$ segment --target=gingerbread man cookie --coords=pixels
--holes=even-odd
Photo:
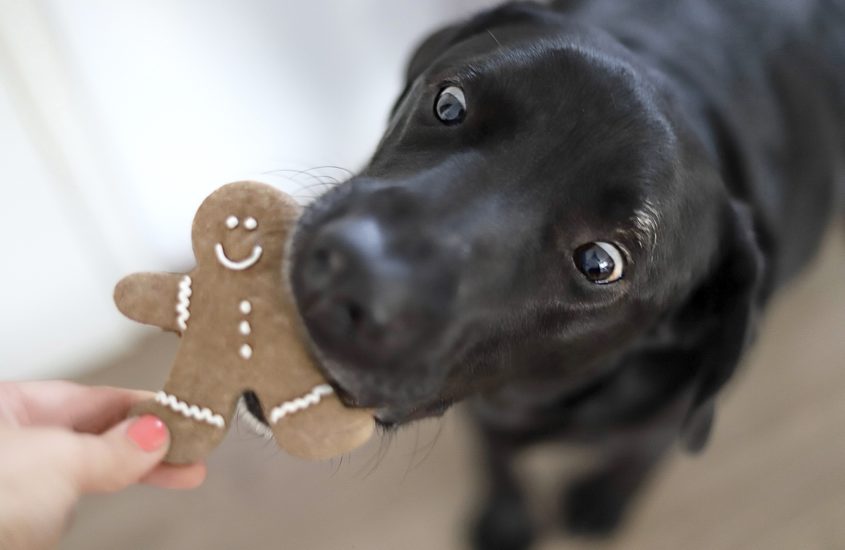
[[[176,464],[196,462],[222,441],[241,395],[252,390],[258,398],[278,446],[292,454],[306,459],[323,459],[342,454],[366,442],[375,426],[370,411],[345,408],[315,367],[304,343],[301,327],[282,272],[288,236],[301,210],[290,197],[270,186],[254,182],[238,182],[222,186],[203,201],[193,221],[192,240],[197,267],[187,274],[159,273],[137,273],[118,282],[114,295],[118,310],[131,319],[179,333],[182,339],[168,381],[154,399],[139,405],[132,414],[153,413],[168,425],[172,441],[166,460]]]

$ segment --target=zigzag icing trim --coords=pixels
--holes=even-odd
[[[175,396],[162,391],[158,391],[155,396],[155,401],[173,411],[181,414],[187,418],[206,423],[221,428],[225,428],[225,421],[222,415],[215,413],[206,407],[201,408],[196,405],[192,405],[180,400]]]
[[[184,332],[187,328],[187,322],[190,316],[190,298],[192,294],[191,286],[192,282],[190,276],[185,275],[181,280],[178,286],[179,290],[177,296],[177,303],[176,307],[177,317],[176,321],[179,328]]]
[[[332,394],[333,390],[331,386],[327,384],[322,384],[315,387],[308,393],[303,396],[286,402],[272,409],[270,416],[270,422],[274,424],[286,416],[303,410],[320,402],[323,397]]]

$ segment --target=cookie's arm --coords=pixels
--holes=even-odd
[[[169,273],[136,273],[123,278],[116,286],[114,292],[114,300],[119,310],[129,318],[142,323],[157,326],[169,331],[182,332],[186,329],[190,311],[191,281],[189,275]]]

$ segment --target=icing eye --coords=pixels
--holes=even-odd
[[[233,229],[237,227],[239,223],[238,218],[234,216],[230,216],[226,219],[225,223],[226,225],[229,229]]]
[[[456,86],[448,86],[440,91],[435,102],[435,114],[440,121],[447,125],[452,125],[459,124],[464,119],[466,112],[466,101],[464,93],[462,89]]]
[[[257,228],[258,224],[257,220],[253,217],[249,217],[244,220],[244,228],[251,231]]]
[[[574,258],[575,263],[579,270],[591,281],[598,284],[608,284],[618,281],[623,277],[624,267],[624,262],[622,254],[616,245],[606,242],[593,242],[580,247],[575,251]]]

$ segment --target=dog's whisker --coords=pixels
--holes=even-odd
[[[322,181],[318,175],[313,174],[306,170],[284,169],[278,169],[266,173],[270,174],[279,175],[288,179],[290,181],[301,185],[303,184],[295,179],[299,176],[304,176],[315,182],[311,185],[325,185],[325,182]],[[293,174],[293,177],[286,175],[288,174]]]
[[[490,29],[486,29],[487,34],[494,40],[499,48],[502,48],[502,45],[500,41],[498,40]]]
[[[309,171],[330,169],[335,170],[342,172],[348,179],[354,176],[353,172],[345,168],[335,165],[321,165],[323,166],[318,166],[310,168]]]
[[[317,167],[306,170],[286,169],[279,169],[263,172],[262,174],[275,176],[293,184],[297,187],[288,193],[303,207],[311,203],[316,199],[343,182],[339,179],[330,175],[317,173],[313,173],[322,167]],[[307,178],[311,181],[307,184],[301,180],[302,176]]]
[[[335,459],[332,458],[333,470],[329,477],[332,478],[336,476],[342,468],[344,462],[344,458],[348,455],[344,454],[337,457],[337,463],[338,464],[334,465]]]
[[[314,168],[303,171],[314,177],[319,178],[323,180],[327,180],[334,184],[343,183],[340,179],[331,175],[318,172],[319,168]]]
[[[439,440],[444,428],[444,420],[441,420],[438,424],[438,428],[434,436],[430,442],[423,447],[424,453],[422,459],[417,462],[413,465],[412,469],[415,469],[422,465],[430,456]]]
[[[299,189],[301,190],[322,189],[328,189],[333,187],[338,183],[332,182],[318,181],[317,183],[313,183],[304,185]]]
[[[395,432],[387,432],[381,435],[379,442],[379,447],[376,453],[368,462],[365,466],[365,468],[369,465],[368,472],[364,474],[363,479],[367,479],[376,471],[383,461],[387,454],[395,436]]]
[[[418,451],[420,438],[420,433],[421,423],[416,423],[416,428],[414,442],[414,446],[412,451],[409,455],[409,459],[407,467],[401,479],[400,483],[404,483],[407,477],[414,468],[415,458]]]

